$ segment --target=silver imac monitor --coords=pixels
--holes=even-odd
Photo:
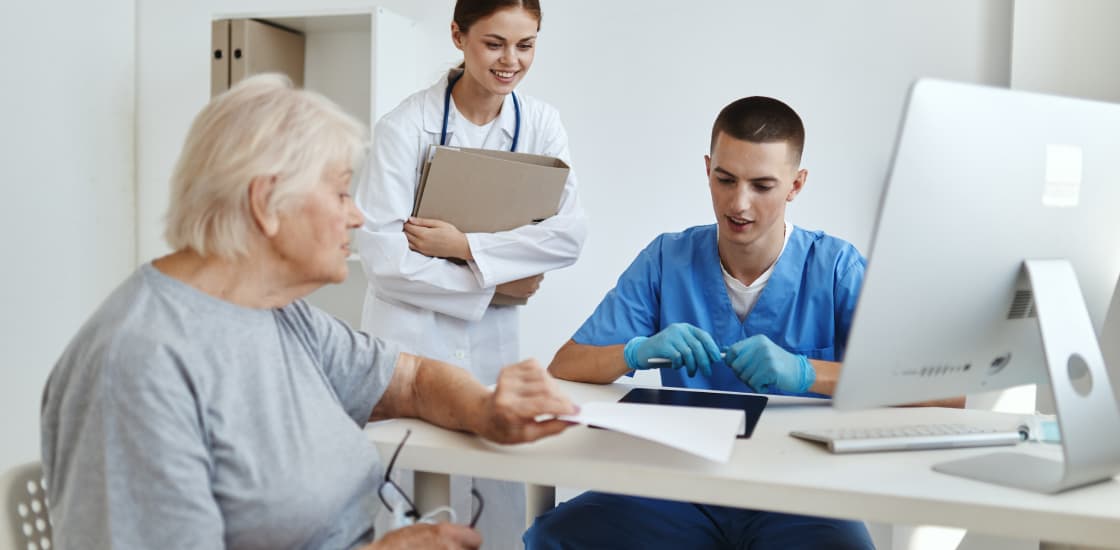
[[[911,88],[868,257],[868,269],[851,328],[844,364],[833,398],[833,407],[847,409],[903,404],[1039,383],[1053,390],[1063,442],[1063,461],[1049,460],[1024,451],[999,453],[938,465],[936,470],[1049,493],[1110,478],[1120,471],[1120,413],[1101,351],[1111,354],[1113,376],[1120,375],[1120,298],[1114,301],[1120,270],[1120,105],[934,80],[920,80]]]

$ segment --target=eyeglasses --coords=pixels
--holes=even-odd
[[[424,519],[417,509],[413,501],[391,478],[391,474],[396,461],[407,440],[412,433],[409,428],[396,448],[386,469],[384,478],[378,488],[378,496],[382,503],[390,513],[395,512],[393,502],[401,502],[405,507],[404,515],[415,523]],[[482,496],[476,489],[472,488],[471,493],[475,501],[474,511],[469,524],[471,528],[475,527],[483,511],[484,503]],[[452,511],[452,521],[454,521],[454,515]]]

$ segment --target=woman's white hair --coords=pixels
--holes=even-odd
[[[366,127],[321,94],[294,88],[287,77],[277,74],[261,74],[247,78],[212,100],[193,121],[171,179],[171,195],[165,238],[174,250],[190,248],[202,256],[215,255],[232,260],[247,253],[249,236],[256,228],[249,207],[249,184],[254,177],[274,177],[278,180],[266,208],[276,211],[295,205],[319,182],[328,166],[344,163],[353,169],[361,162],[366,144]]]

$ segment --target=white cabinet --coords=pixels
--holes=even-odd
[[[321,93],[338,103],[348,112],[370,125],[409,95],[423,87],[417,76],[417,24],[413,21],[378,6],[351,12],[318,12],[217,14],[212,23],[214,27],[230,21],[231,42],[224,57],[230,58],[230,84],[235,83],[240,75],[268,71],[286,72],[296,84]],[[209,54],[213,59],[218,46],[217,41]],[[243,61],[239,61],[236,50],[240,47]],[[238,26],[243,28],[239,42]]]

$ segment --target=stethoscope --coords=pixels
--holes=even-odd
[[[446,145],[448,120],[452,89],[464,73],[460,73],[451,78],[446,89],[444,105],[442,126],[440,144],[442,146]],[[515,113],[515,128],[510,151],[515,152],[518,144],[519,138],[521,119],[521,112],[519,102],[515,93],[511,91]]]

